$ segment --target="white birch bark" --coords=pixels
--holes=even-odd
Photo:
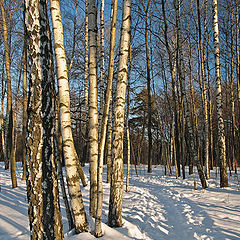
[[[129,192],[129,176],[130,170],[131,156],[131,152],[130,145],[131,147],[130,140],[130,136],[129,123],[129,119],[130,103],[130,88],[131,76],[132,52],[132,36],[130,40],[129,53],[129,65],[128,76],[127,93],[127,105],[126,120],[125,125],[126,123],[126,128],[127,146],[127,165],[126,182],[126,192]]]
[[[33,2],[25,0],[25,23],[28,39],[29,67],[29,98],[27,128],[27,156],[28,174],[27,181],[29,208],[29,214],[31,239],[63,239],[62,225],[60,211],[54,152],[53,138],[54,124],[54,94],[53,89],[54,85],[52,51],[47,10],[47,0],[41,0],[38,2]]]
[[[85,105],[87,113],[88,113],[88,79],[89,75],[88,70],[88,0],[86,0],[85,7],[85,57],[84,74],[84,95]]]
[[[101,220],[102,218],[102,210],[103,188],[102,183],[103,165],[104,153],[106,137],[107,125],[110,102],[112,97],[112,90],[113,70],[114,60],[115,38],[116,25],[117,7],[117,1],[115,1],[112,6],[113,13],[111,25],[110,55],[109,70],[109,74],[106,93],[106,98],[101,124],[101,132],[98,157],[99,157],[98,161],[98,165],[97,198],[97,208],[95,226],[95,235],[99,238],[102,234]],[[104,57],[104,53],[103,56],[101,57]]]
[[[100,9],[100,63],[100,82],[99,87],[100,93],[100,97],[99,116],[99,122],[103,121],[102,120],[104,108],[104,89],[105,71],[104,73],[105,69],[104,63],[105,65],[104,44],[104,13],[105,1],[103,0],[101,0]],[[99,127],[99,134],[101,131],[101,124]]]
[[[218,145],[220,169],[220,187],[227,187],[228,185],[227,165],[226,162],[226,152],[224,126],[223,115],[222,98],[221,83],[220,62],[219,40],[218,16],[217,4],[217,0],[213,0],[213,17],[214,39],[215,60],[215,78],[217,91],[216,94],[217,107],[218,123]]]
[[[122,220],[123,180],[123,144],[124,122],[124,115],[125,97],[127,81],[128,62],[129,46],[130,41],[131,21],[131,0],[123,0],[123,8],[122,23],[120,45],[119,63],[118,72],[117,83],[116,100],[114,111],[114,118],[113,141],[113,154],[111,183],[110,196],[109,209],[108,222],[109,226],[119,227],[122,226]]]
[[[71,126],[70,109],[70,100],[68,79],[67,70],[66,57],[64,48],[63,31],[62,23],[61,19],[60,6],[59,0],[51,0],[51,11],[53,27],[56,60],[57,62],[57,68],[58,82],[59,94],[60,112],[61,130],[63,141],[63,148],[66,167],[67,180],[69,192],[74,219],[75,227],[75,231],[79,233],[80,232],[87,231],[87,221],[81,194],[79,176],[80,175],[84,186],[84,175],[78,173],[77,163],[78,159],[76,151],[74,145]],[[80,164],[79,166],[83,174]]]
[[[96,216],[97,200],[97,177],[98,155],[98,113],[97,92],[97,64],[96,60],[97,56],[96,52],[97,48],[96,36],[97,32],[97,18],[96,20],[97,15],[96,11],[95,0],[89,0],[88,11],[88,20],[89,48],[89,151],[90,173],[90,205],[89,209],[90,215],[94,217]]]
[[[25,0],[25,22],[28,39],[28,65],[31,66],[29,76],[29,100],[28,109],[27,132],[27,138],[26,142],[27,148],[27,190],[29,206],[28,212],[29,212],[30,231],[31,239],[43,239],[43,227],[42,216],[43,212],[42,181],[42,139],[43,131],[42,127],[41,98],[41,68],[39,54],[40,56],[40,31],[39,8],[38,2],[32,2],[28,0]]]
[[[206,70],[206,65],[205,48],[205,44],[202,43],[201,29],[201,25],[200,12],[199,0],[197,0],[198,19],[198,23],[199,43],[199,47],[200,63],[201,71],[203,95],[203,101],[204,121],[204,149],[205,169],[205,173],[206,179],[209,179],[210,175],[209,164],[209,139],[208,132],[209,128],[208,123],[208,117],[207,98],[207,89]],[[207,30],[204,27],[205,31]]]

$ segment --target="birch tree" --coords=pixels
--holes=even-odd
[[[151,86],[150,67],[149,47],[148,37],[149,19],[149,10],[151,2],[151,0],[148,0],[146,7],[143,0],[141,0],[141,3],[144,11],[145,17],[145,44],[146,58],[146,62],[147,82],[148,102],[148,145],[148,172],[151,173],[152,171],[152,113],[151,94]]]
[[[77,165],[78,157],[74,145],[71,126],[70,105],[69,87],[68,80],[66,58],[64,46],[63,34],[63,30],[61,18],[60,5],[59,0],[51,0],[51,11],[53,27],[56,60],[57,64],[58,87],[59,91],[60,115],[61,126],[61,130],[63,142],[63,147],[64,157],[66,165],[66,169],[67,181],[73,214],[75,226],[75,230],[77,233],[87,231],[87,221],[80,188],[79,174]],[[80,176],[84,186],[86,184],[83,172],[80,165],[79,166],[81,171]]]
[[[110,197],[109,206],[108,222],[109,226],[116,227],[122,226],[122,220],[123,180],[123,144],[124,122],[124,117],[125,97],[127,81],[128,63],[129,45],[130,41],[131,21],[131,0],[123,0],[123,11],[122,20],[121,35],[120,44],[119,61],[117,82],[117,86],[115,102],[114,115],[113,142],[113,157],[112,161]]]
[[[3,0],[0,0],[0,4],[2,15],[3,32],[4,38],[4,46],[5,60],[5,64],[7,79],[7,102],[8,122],[7,129],[8,127],[7,134],[7,145],[6,149],[7,153],[7,157],[6,161],[10,162],[11,177],[12,183],[12,188],[18,187],[17,186],[16,172],[15,165],[15,155],[14,150],[15,152],[14,145],[14,123],[13,118],[12,97],[11,79],[10,64],[10,54],[8,33],[6,16],[5,9],[3,4]]]
[[[88,24],[89,46],[89,151],[90,173],[90,205],[89,209],[90,215],[94,217],[96,216],[97,198],[97,176],[98,154],[98,114],[97,93],[97,68],[96,57],[97,57],[96,53],[97,47],[96,43],[97,25],[97,19],[96,21],[97,16],[96,9],[95,0],[89,0],[88,11]]]
[[[207,179],[209,179],[210,170],[209,169],[209,140],[208,133],[209,128],[208,121],[207,94],[207,89],[206,70],[206,66],[205,47],[205,42],[204,40],[204,45],[202,41],[201,28],[201,24],[200,11],[199,0],[197,0],[198,23],[199,45],[199,48],[200,62],[202,82],[203,94],[203,101],[204,121],[204,149],[205,169],[205,174]],[[206,20],[206,16],[204,20],[205,22]],[[204,27],[205,31],[207,30]]]
[[[190,123],[191,123],[190,116],[189,105],[187,101],[185,85],[185,74],[182,49],[182,38],[181,33],[180,12],[180,0],[176,0],[176,8],[177,14],[176,18],[177,32],[177,46],[178,52],[177,63],[179,75],[180,84],[181,92],[183,100],[183,104],[184,112],[186,117],[186,121],[187,129],[189,134],[190,142],[190,156],[193,157],[197,166],[199,177],[201,181],[202,187],[203,189],[207,188],[207,184],[202,168],[200,161],[198,157],[197,147],[198,145],[194,139],[192,129]]]
[[[117,9],[117,5],[118,1],[116,0],[112,2],[112,15],[110,45],[110,53],[109,70],[107,86],[106,93],[106,97],[103,114],[101,124],[101,131],[99,147],[98,162],[98,169],[97,190],[97,208],[95,226],[95,235],[99,238],[102,234],[102,229],[101,225],[102,213],[103,187],[102,185],[103,163],[105,146],[106,138],[107,126],[109,111],[110,104],[112,96],[112,86],[113,74],[114,60],[115,38],[116,25]]]
[[[54,99],[53,88],[54,86],[52,52],[50,34],[47,11],[47,4],[46,0],[42,0],[35,2],[25,0],[25,22],[28,39],[29,67],[29,98],[27,128],[27,162],[28,168],[27,182],[29,209],[29,214],[31,239],[63,239],[62,224],[61,219],[57,184],[56,167],[54,152],[53,131],[54,133]]]
[[[23,171],[22,180],[26,180],[26,151],[25,140],[26,136],[27,118],[27,52],[26,35],[26,31],[24,31],[24,52],[23,75],[22,79],[23,97],[23,121],[22,134],[23,152],[23,161],[22,159],[23,165]]]
[[[213,0],[213,6],[212,4],[213,10],[213,15],[214,41],[214,47],[215,53],[214,51],[215,59],[215,77],[217,94],[216,96],[217,106],[218,128],[218,146],[220,166],[220,187],[227,187],[228,185],[228,178],[227,171],[226,156],[225,135],[224,130],[223,113],[222,98],[221,83],[220,62],[219,40],[219,36],[218,17],[217,0]]]

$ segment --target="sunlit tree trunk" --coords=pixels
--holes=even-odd
[[[116,25],[117,7],[117,1],[114,1],[112,5],[112,15],[111,30],[110,55],[109,70],[107,86],[106,93],[106,97],[103,114],[101,124],[101,131],[98,157],[98,168],[97,191],[97,208],[95,226],[95,236],[98,237],[102,236],[102,228],[101,224],[102,216],[102,211],[103,189],[102,183],[103,163],[106,138],[107,126],[109,110],[110,103],[112,96],[112,88],[113,72],[114,60],[115,38]],[[103,14],[102,11],[104,10],[101,10],[101,14]],[[102,53],[103,57],[104,59],[104,54]]]
[[[7,101],[8,119],[8,123],[7,128],[8,126],[7,137],[7,161],[10,161],[11,178],[12,182],[12,188],[13,188],[17,187],[17,183],[15,166],[15,162],[14,141],[14,124],[13,119],[12,98],[11,82],[10,63],[10,58],[9,45],[6,15],[3,3],[3,0],[1,0],[0,3],[1,10],[2,14],[2,23],[3,27],[4,43],[5,64],[5,65],[7,77]]]
[[[112,105],[110,101],[109,117],[108,120],[108,126],[107,143],[107,183],[110,183],[111,177],[111,162],[112,158],[111,160],[112,152]]]
[[[104,108],[104,92],[105,74],[105,68],[104,63],[105,65],[104,45],[104,14],[105,0],[101,0],[100,7],[100,82],[99,87],[100,97],[99,116],[99,122],[103,121],[102,120]],[[99,134],[101,131],[101,125],[99,125]]]
[[[88,0],[86,0],[85,11],[85,54],[84,73],[84,97],[85,105],[87,113],[88,113],[88,76],[89,78],[88,69]]]
[[[124,124],[124,117],[125,97],[127,81],[128,63],[129,45],[130,41],[131,21],[131,0],[123,0],[123,8],[122,21],[121,34],[120,45],[119,60],[116,95],[114,114],[113,142],[113,157],[111,174],[111,183],[110,194],[109,209],[108,222],[109,226],[119,227],[122,226],[122,220],[123,180],[123,146]]]
[[[217,5],[217,0],[213,0],[213,19],[214,37],[215,61],[215,77],[217,94],[216,98],[217,104],[218,128],[218,145],[219,151],[220,173],[220,187],[227,187],[228,185],[227,165],[226,162],[226,152],[224,127],[223,116],[222,98],[221,83],[220,62],[219,40],[218,16]]]
[[[89,209],[90,215],[94,217],[96,216],[97,200],[97,177],[98,155],[98,114],[97,91],[97,52],[96,54],[97,46],[96,37],[97,31],[97,15],[95,3],[95,0],[89,0],[88,11],[88,17],[89,23],[88,21],[89,44],[89,142],[89,151],[90,173],[90,205]]]
[[[89,146],[89,141],[88,137],[89,129],[89,125],[88,102],[88,82],[89,78],[88,59],[88,20],[88,0],[86,0],[85,5],[85,46],[84,65],[84,100],[86,115],[86,125],[85,134],[86,142],[83,151],[83,155],[82,164],[86,164],[84,163],[88,161],[88,156],[89,156],[88,152]]]
[[[79,176],[79,174],[84,185],[86,185],[83,172],[79,164],[81,172],[79,173],[77,165],[78,157],[74,145],[71,126],[70,107],[69,85],[68,82],[67,68],[65,52],[64,48],[63,31],[61,17],[59,0],[51,0],[51,11],[53,27],[56,60],[57,66],[58,85],[59,91],[60,116],[61,126],[61,130],[63,142],[63,149],[66,168],[67,181],[73,214],[75,226],[75,231],[79,233],[80,232],[87,231],[87,221],[81,194]]]
[[[128,75],[127,92],[127,104],[126,119],[126,123],[125,121],[126,127],[127,147],[127,165],[126,182],[126,192],[129,192],[129,175],[130,171],[131,155],[131,150],[130,145],[131,147],[130,140],[129,122],[130,104],[130,84],[131,80],[132,56],[132,37],[131,35],[129,50],[129,66]]]
[[[27,118],[27,49],[26,40],[26,36],[24,36],[24,47],[23,72],[22,84],[23,94],[23,121],[22,134],[23,152],[23,161],[22,159],[23,165],[23,171],[22,180],[26,180],[26,144],[25,140],[26,136]]]
[[[28,39],[29,67],[29,98],[27,128],[27,156],[28,172],[27,181],[29,208],[29,217],[30,223],[31,239],[63,239],[62,224],[60,212],[58,188],[57,186],[56,167],[54,152],[54,144],[53,139],[55,111],[54,110],[54,80],[53,71],[52,52],[50,34],[47,11],[47,4],[46,0],[41,0],[38,2],[33,2],[25,0],[25,22]]]
[[[61,129],[59,113],[59,104],[57,100],[57,111],[56,109],[57,115],[56,113],[57,116],[55,128],[55,132],[56,132],[54,136],[55,137],[54,141],[55,145],[55,154],[57,161],[57,171],[60,182],[61,189],[63,201],[64,201],[64,205],[66,210],[66,215],[68,220],[69,230],[73,229],[74,228],[74,224],[71,210],[67,196],[63,174],[62,168],[63,166],[62,161],[63,163],[63,157],[62,142]]]
[[[43,216],[44,238],[49,239],[63,239],[63,235],[62,222],[60,210],[59,197],[57,178],[57,166],[55,157],[54,146],[55,105],[54,84],[54,76],[53,61],[50,31],[47,8],[47,0],[40,0],[39,4],[40,40],[40,53],[41,75],[41,79],[42,97],[41,101],[42,123],[43,132],[42,139],[42,179],[43,201]]]
[[[73,26],[72,39],[73,37],[72,42],[72,46],[71,55],[70,62],[68,68],[68,75],[70,79],[71,76],[71,71],[73,63],[75,51],[76,45],[76,38],[77,34],[76,36],[77,24],[77,12],[79,1],[77,0],[75,0],[75,8],[74,13]]]

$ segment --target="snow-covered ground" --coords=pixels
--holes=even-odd
[[[123,212],[124,224],[122,228],[112,229],[105,224],[103,226],[105,236],[99,239],[108,240],[141,239],[168,240],[174,240],[213,239],[217,240],[228,239],[233,240],[240,239],[240,178],[234,175],[229,178],[229,188],[220,189],[219,184],[219,179],[215,177],[215,172],[211,172],[211,177],[208,189],[202,190],[196,174],[189,177],[185,180],[181,178],[177,179],[173,176],[164,176],[164,172],[161,166],[153,167],[153,174],[147,174],[146,167],[142,166],[138,168],[138,178],[131,168],[130,189],[129,193],[124,192]],[[11,182],[10,173],[4,170],[3,163],[0,163],[0,240],[21,239],[29,239],[26,190],[25,182],[21,181],[21,166],[17,165],[18,186],[15,190],[11,188]],[[89,233],[84,233],[75,235],[67,229],[68,225],[64,209],[62,209],[65,239],[72,240],[83,240],[96,239]],[[109,184],[104,183],[104,193],[103,222],[107,222],[108,205],[109,195]],[[86,211],[88,211],[89,197],[89,183],[88,186],[82,189]],[[88,218],[91,233],[94,224],[92,219]],[[198,184],[198,190],[194,190],[193,183],[195,179]],[[83,169],[88,177],[88,165]],[[106,178],[106,169],[104,169],[104,181]]]

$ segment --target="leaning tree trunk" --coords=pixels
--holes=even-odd
[[[222,100],[221,83],[220,62],[219,40],[218,16],[217,5],[217,0],[213,0],[213,21],[214,33],[214,37],[215,61],[215,75],[217,95],[216,97],[217,105],[218,127],[218,146],[219,150],[220,170],[220,187],[227,187],[228,185],[227,165],[226,162],[226,152],[224,127],[223,114]]]
[[[8,123],[7,128],[8,126],[7,137],[7,145],[6,149],[7,153],[7,161],[11,160],[10,161],[11,177],[12,183],[12,188],[13,188],[17,187],[17,183],[15,165],[15,161],[14,144],[14,132],[13,119],[12,98],[11,82],[10,65],[10,56],[8,39],[8,35],[6,15],[3,3],[3,0],[0,0],[0,4],[2,15],[3,30],[4,40],[5,65],[7,77],[7,101],[8,119]]]
[[[128,60],[129,48],[131,25],[131,0],[123,0],[123,8],[122,23],[120,45],[119,61],[117,82],[116,99],[114,113],[113,145],[113,154],[111,183],[110,194],[109,209],[108,222],[109,226],[116,227],[122,226],[122,220],[123,180],[123,145],[124,123],[124,119],[125,97],[127,80]]]
[[[59,93],[60,115],[61,126],[61,130],[63,142],[63,148],[64,156],[66,167],[67,181],[71,203],[74,219],[75,226],[75,230],[77,233],[87,231],[87,221],[81,194],[79,176],[80,175],[83,185],[86,185],[83,172],[80,165],[79,166],[81,171],[79,174],[77,165],[79,160],[75,149],[73,139],[71,126],[70,105],[69,87],[68,80],[66,59],[64,47],[63,32],[60,9],[60,5],[59,0],[51,0],[51,11],[53,27],[54,38],[55,46],[55,51],[57,66],[58,83]]]
[[[112,96],[112,87],[113,73],[114,59],[115,37],[116,26],[117,6],[117,1],[115,1],[112,5],[112,13],[111,32],[110,53],[109,69],[109,73],[106,93],[106,97],[104,109],[102,118],[101,127],[101,132],[98,157],[98,169],[97,190],[97,208],[95,226],[95,236],[98,237],[102,236],[102,228],[101,224],[102,216],[102,210],[103,188],[102,183],[103,165],[104,153],[106,137],[107,126],[109,109],[110,103]]]

